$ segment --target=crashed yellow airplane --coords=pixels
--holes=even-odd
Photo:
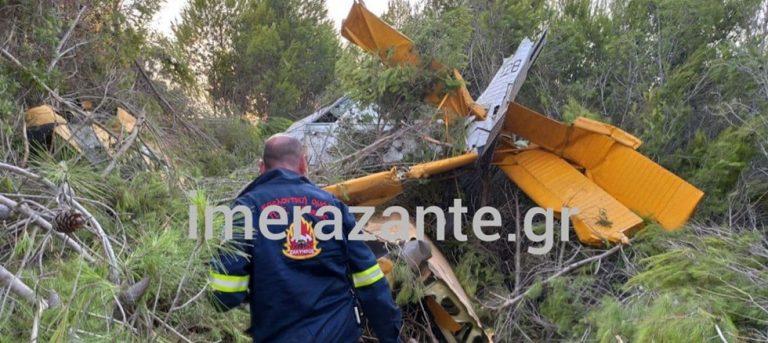
[[[542,207],[558,210],[565,207],[579,209],[570,217],[576,234],[581,243],[598,246],[608,243],[628,244],[630,236],[643,227],[645,219],[655,221],[668,230],[678,229],[689,219],[704,193],[635,150],[643,143],[638,138],[614,126],[585,118],[578,118],[571,124],[559,122],[514,102],[528,71],[544,45],[546,30],[538,41],[523,40],[515,54],[505,60],[489,85],[475,102],[464,85],[455,90],[444,92],[445,85],[437,84],[424,99],[444,114],[447,123],[458,117],[467,117],[469,151],[462,155],[403,168],[395,168],[339,183],[324,188],[350,205],[380,205],[402,193],[406,180],[421,179],[470,165],[480,169],[493,165],[501,170],[535,202]],[[447,262],[429,241],[390,242],[379,236],[380,226],[374,223],[365,229],[379,237],[380,242],[400,244],[403,255],[416,255],[412,268],[419,271],[427,288],[426,304],[440,331],[449,342],[491,342],[493,336],[484,328]],[[367,10],[364,5],[356,0],[342,26],[342,36],[366,51],[379,57],[386,66],[420,65],[420,59],[410,39]],[[377,254],[384,271],[392,270],[388,254]],[[444,73],[449,69],[434,59],[426,68]],[[457,70],[450,70],[455,80],[463,80]],[[516,144],[521,138],[529,143],[523,146]]]
[[[577,208],[579,212],[571,217],[579,240],[585,244],[600,245],[607,241],[613,243],[628,243],[628,237],[642,227],[645,218],[658,222],[665,229],[674,230],[686,222],[703,196],[701,191],[636,151],[641,144],[639,139],[615,126],[580,117],[572,124],[558,122],[513,101],[544,42],[544,35],[535,43],[525,39],[514,55],[506,59],[490,84],[476,101],[470,98],[465,86],[446,94],[438,105],[458,103],[450,110],[470,118],[468,145],[473,150],[463,155],[417,165],[401,170],[397,168],[332,185],[325,189],[351,204],[375,205],[384,203],[402,192],[404,180],[423,178],[486,160],[500,169],[540,206],[555,209],[564,207]],[[342,27],[342,35],[365,50],[379,56],[385,64],[416,63],[420,57],[414,51],[412,41],[367,10],[361,3],[356,1]],[[529,145],[522,147],[503,137],[517,137],[527,140]],[[461,101],[450,101],[451,97],[461,98]]]

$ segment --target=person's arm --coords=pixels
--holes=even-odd
[[[209,279],[213,305],[218,311],[226,311],[237,307],[247,299],[250,277],[250,255],[249,251],[252,246],[252,240],[244,240],[243,229],[244,224],[242,216],[233,219],[233,239],[222,243],[222,245],[218,250],[218,256],[213,259],[210,264]]]
[[[399,342],[399,334],[401,323],[401,315],[399,307],[395,303],[389,285],[371,249],[362,241],[347,240],[349,256],[349,265],[354,286],[357,295],[363,308],[363,312],[368,319],[370,325],[381,343]],[[343,203],[340,207],[342,212],[345,237],[346,239],[349,233],[355,225],[355,219]]]

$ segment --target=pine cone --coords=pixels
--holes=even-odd
[[[53,222],[53,226],[54,230],[64,233],[71,233],[84,226],[85,220],[80,212],[76,210],[72,209],[67,209],[65,210],[60,210],[56,215]]]

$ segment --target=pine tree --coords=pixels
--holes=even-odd
[[[209,81],[213,98],[220,103],[234,105],[241,111],[249,111],[262,116],[296,116],[312,106],[314,100],[334,78],[334,66],[338,53],[339,43],[331,22],[328,18],[324,2],[317,0],[261,0],[249,2],[238,15],[232,35],[232,49],[215,55]]]

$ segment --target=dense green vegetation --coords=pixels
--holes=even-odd
[[[0,196],[26,204],[49,223],[67,203],[67,187],[102,227],[114,249],[116,265],[110,265],[100,234],[90,226],[70,234],[95,259],[91,262],[17,210],[0,220],[0,265],[29,286],[36,297],[56,306],[46,310],[4,287],[0,288],[0,342],[26,341],[35,333],[40,341],[246,341],[247,311],[215,314],[205,296],[208,259],[219,242],[187,240],[188,206],[221,203],[256,175],[255,161],[264,138],[285,128],[296,119],[343,94],[378,110],[375,133],[349,130],[355,151],[401,129],[421,147],[403,163],[436,157],[421,138],[423,134],[451,143],[442,155],[461,151],[459,128],[446,135],[432,109],[421,101],[436,79],[449,77],[413,67],[385,68],[378,60],[341,41],[320,0],[195,0],[188,3],[170,38],[151,31],[150,21],[161,5],[159,0],[61,2],[0,0],[0,142],[3,165],[20,166],[53,182],[55,188],[0,167]],[[482,317],[500,341],[713,342],[767,341],[768,331],[768,3],[764,0],[561,0],[427,0],[415,2],[393,0],[383,17],[414,40],[422,55],[461,70],[473,97],[478,95],[523,37],[535,37],[548,28],[548,42],[516,101],[562,121],[587,116],[609,122],[643,139],[642,152],[707,193],[693,220],[681,231],[665,232],[652,224],[618,252],[544,284],[547,277],[569,264],[602,252],[576,243],[574,237],[545,256],[515,256],[514,243],[445,242],[440,244]],[[24,133],[24,111],[48,103],[69,119],[81,116],[75,108],[86,99],[94,102],[97,113],[111,115],[118,106],[147,121],[140,134],[168,157],[168,167],[139,168],[127,157],[102,176],[111,161],[91,162],[63,144],[49,152],[29,147]],[[456,196],[478,203],[478,178],[445,178],[416,185],[399,200],[402,204],[442,204]],[[506,231],[514,232],[515,215],[533,204],[502,175],[493,174],[494,194],[486,201],[502,210]],[[318,181],[337,180],[390,166],[380,159],[383,146],[370,150],[365,158],[344,159],[331,170],[316,171]],[[418,300],[421,288],[400,264],[394,270],[401,283],[397,299],[403,306]],[[150,281],[145,295],[124,309],[116,305],[125,289],[145,278]],[[526,292],[523,300],[510,307],[495,309],[503,295]],[[241,117],[246,112],[262,118],[256,125]]]

